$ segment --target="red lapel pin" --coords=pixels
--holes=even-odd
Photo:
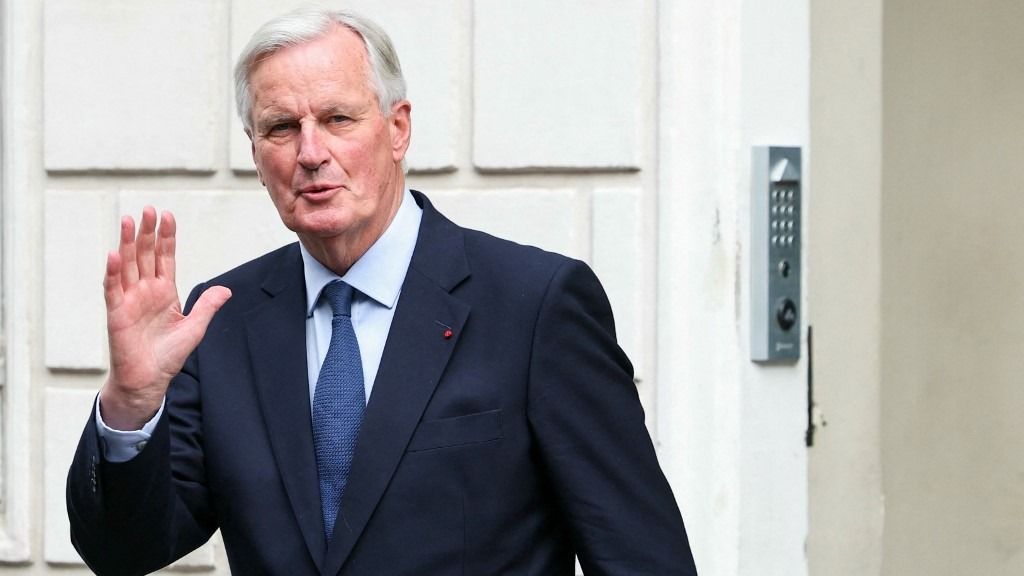
[[[445,329],[442,333],[444,339],[450,339],[453,337],[454,333],[451,327],[439,321],[434,322]]]

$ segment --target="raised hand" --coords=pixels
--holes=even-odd
[[[198,299],[187,317],[182,314],[175,283],[175,221],[171,212],[161,214],[158,230],[156,209],[148,206],[143,210],[137,237],[134,220],[129,216],[122,217],[118,251],[108,253],[104,283],[111,371],[100,393],[101,412],[105,423],[114,429],[133,430],[141,428],[158,410],[171,379],[179,372],[188,356],[199,344],[213,316],[231,296],[230,290],[221,286],[209,287]]]

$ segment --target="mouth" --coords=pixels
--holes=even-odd
[[[303,187],[298,190],[298,195],[306,199],[314,202],[327,200],[332,196],[334,192],[342,188],[342,186],[327,184],[317,184]]]

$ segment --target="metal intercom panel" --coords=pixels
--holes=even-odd
[[[801,217],[802,194],[801,149],[797,147],[758,146],[753,148],[752,162],[751,201],[751,356],[753,361],[795,361],[800,357],[801,309]]]

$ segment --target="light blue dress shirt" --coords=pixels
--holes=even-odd
[[[399,209],[388,228],[367,251],[343,276],[338,276],[318,261],[300,244],[307,295],[306,344],[309,397],[312,402],[319,373],[330,343],[332,313],[328,302],[319,299],[322,289],[330,282],[340,278],[356,290],[352,306],[352,322],[359,345],[364,377],[365,397],[369,399],[403,284],[416,243],[422,212],[409,191],[405,189]],[[129,461],[144,448],[165,408],[163,404],[156,415],[138,431],[120,431],[108,427],[101,418],[98,401],[95,416],[106,460],[113,462]]]
[[[329,303],[319,298],[322,289],[329,283],[340,278],[356,290],[352,306],[352,323],[359,345],[364,377],[366,399],[369,399],[404,280],[414,251],[422,213],[410,192],[406,190],[401,204],[391,224],[365,254],[351,266],[344,276],[339,277],[310,255],[304,246],[299,245],[302,253],[307,297],[306,344],[310,403],[312,401],[319,372],[330,344],[332,313]]]

